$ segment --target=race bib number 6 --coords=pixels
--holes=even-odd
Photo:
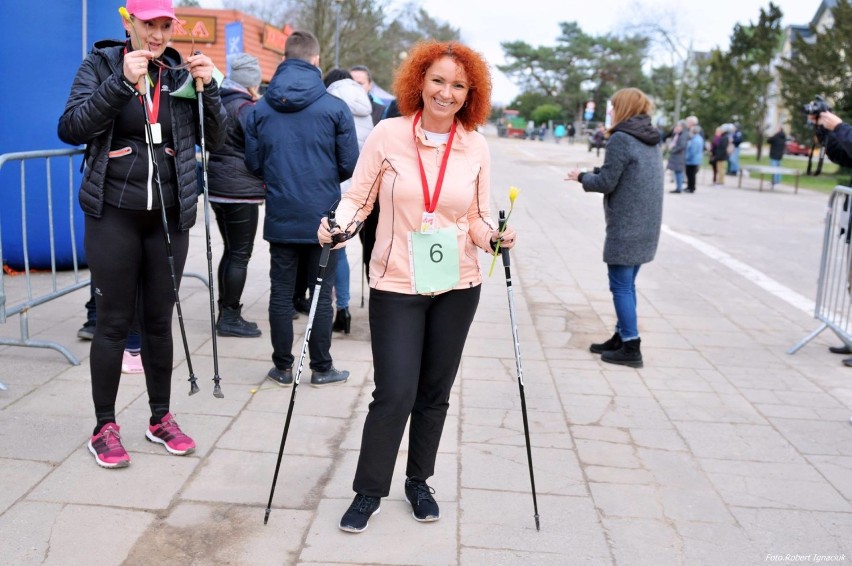
[[[413,276],[413,291],[419,294],[429,294],[454,289],[459,283],[459,253],[455,227],[436,230],[431,233],[409,232],[409,251]]]

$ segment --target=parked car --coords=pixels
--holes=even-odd
[[[794,139],[790,139],[786,141],[785,148],[785,153],[793,155],[802,155],[807,156],[810,154],[811,148],[809,145],[805,145],[800,143]]]

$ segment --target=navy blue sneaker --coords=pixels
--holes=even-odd
[[[288,368],[284,370],[278,369],[277,367],[273,367],[267,374],[267,378],[282,387],[288,387],[293,385],[293,377],[292,368]]]
[[[93,340],[96,325],[96,321],[88,321],[77,331],[77,337],[84,340]]]
[[[434,489],[427,485],[425,481],[414,477],[406,478],[405,487],[405,495],[407,502],[412,506],[412,515],[417,521],[424,522],[430,522],[440,520],[440,513],[438,505],[433,497]]]
[[[350,372],[345,370],[338,370],[332,366],[328,371],[323,372],[313,371],[311,379],[311,386],[320,387],[328,385],[345,383],[348,379]]]
[[[343,516],[339,524],[340,529],[347,532],[358,533],[363,532],[368,526],[368,522],[372,515],[380,513],[380,504],[381,498],[372,496],[357,494],[352,503]]]

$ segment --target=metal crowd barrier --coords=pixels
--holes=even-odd
[[[20,320],[20,339],[0,337],[0,345],[53,349],[61,353],[71,364],[79,365],[79,360],[66,348],[57,342],[32,339],[29,335],[29,313],[34,308],[89,285],[89,278],[82,279],[74,231],[74,216],[76,208],[74,185],[74,156],[84,153],[82,149],[62,149],[8,153],[0,155],[0,170],[9,162],[19,161],[20,181],[21,228],[24,267],[22,284],[18,274],[10,278],[2,268],[6,263],[2,255],[2,230],[0,230],[0,323],[5,323],[8,317],[18,315]],[[31,271],[28,236],[27,183],[27,162],[32,160],[44,160],[46,179],[47,208],[44,212],[47,218],[50,243],[50,271]],[[70,240],[72,261],[72,268],[59,275],[56,265],[56,236],[53,213],[55,198],[68,199]],[[55,191],[51,174],[51,159],[65,159],[68,163],[68,188]],[[11,306],[7,305],[7,286],[11,288],[17,302]],[[1,382],[0,388],[5,388]]]
[[[72,365],[79,365],[80,361],[65,347],[57,342],[32,339],[29,335],[29,313],[33,308],[90,285],[90,277],[82,278],[74,233],[74,214],[77,209],[74,187],[74,157],[83,153],[84,149],[62,149],[7,153],[0,155],[0,170],[9,162],[17,161],[20,165],[21,238],[23,250],[23,284],[18,284],[20,275],[8,276],[3,268],[6,262],[3,257],[2,226],[0,226],[0,324],[5,323],[8,317],[16,315],[20,316],[20,339],[0,337],[0,345],[4,345],[52,349],[61,353]],[[31,271],[28,245],[27,172],[27,162],[31,160],[44,160],[46,179],[47,208],[44,212],[47,218],[49,231],[51,268],[49,273],[41,270]],[[55,194],[51,172],[51,159],[68,159],[68,188],[62,190],[60,198],[68,198],[70,240],[72,261],[71,269],[59,273],[56,266],[55,231],[53,209]],[[21,300],[12,306],[7,305],[7,280],[14,283],[15,300]],[[182,276],[196,278],[206,286],[210,284],[207,277],[199,273],[185,272]],[[6,390],[5,385],[0,381],[0,390]]]
[[[852,214],[852,188],[844,186],[836,186],[830,195],[825,219],[825,228],[818,280],[814,317],[821,321],[821,325],[786,352],[792,355],[827,328],[831,329],[848,347],[852,348],[852,275],[849,270],[852,266]]]

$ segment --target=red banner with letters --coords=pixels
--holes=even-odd
[[[183,19],[176,20],[174,26],[171,42],[187,42],[216,43],[216,37],[217,18],[209,16],[181,16]]]

